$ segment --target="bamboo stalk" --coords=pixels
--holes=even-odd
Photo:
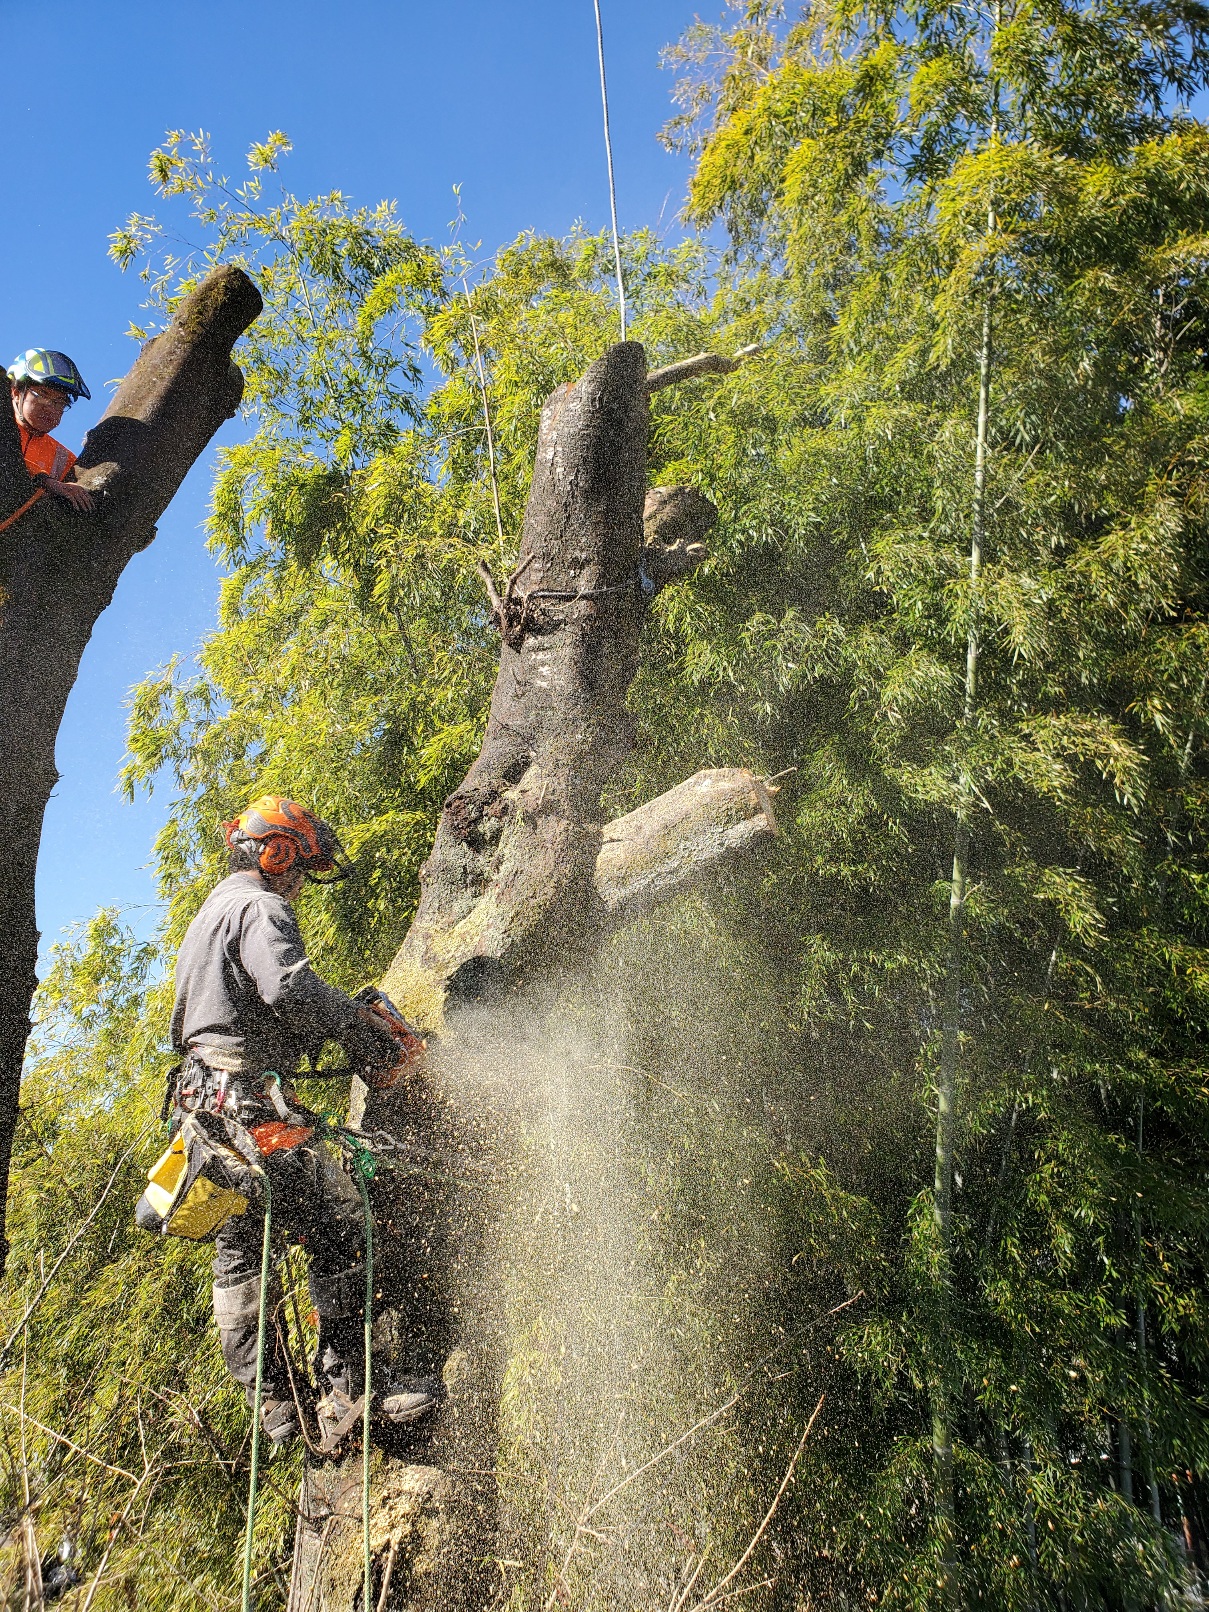
[[[938,1076],[933,1217],[938,1246],[940,1280],[947,1300],[951,1271],[953,1153],[959,1064],[964,954],[964,910],[967,899],[971,832],[969,818],[971,789],[969,776],[963,770],[955,831],[948,925],[948,942],[940,1064]],[[986,515],[986,469],[993,345],[992,301],[989,294],[984,304],[979,359],[979,389],[969,570],[971,594],[961,726],[968,733],[976,716],[980,646],[977,595],[982,566]],[[941,1550],[941,1591],[943,1603],[951,1605],[956,1574],[953,1446],[947,1381],[937,1380],[933,1386],[932,1440],[935,1465],[936,1522]],[[988,234],[995,220],[988,216]]]

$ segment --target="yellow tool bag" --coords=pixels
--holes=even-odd
[[[199,1111],[186,1114],[169,1148],[148,1173],[148,1185],[135,1208],[135,1221],[143,1230],[201,1241],[212,1236],[228,1218],[245,1213],[251,1201],[259,1196],[258,1150],[240,1126],[215,1114]],[[243,1141],[247,1154],[239,1147]]]

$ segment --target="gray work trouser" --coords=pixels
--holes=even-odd
[[[315,1140],[269,1154],[264,1161],[272,1196],[273,1235],[302,1246],[308,1257],[311,1301],[320,1321],[315,1364],[328,1384],[356,1398],[364,1381],[363,1332],[365,1285],[363,1204],[359,1193],[330,1148]],[[218,1231],[213,1264],[213,1305],[224,1359],[233,1378],[245,1388],[250,1405],[254,1397],[264,1212],[254,1204],[243,1214],[231,1217]],[[290,1397],[289,1379],[272,1316],[281,1295],[274,1276],[270,1278],[263,1384],[264,1400],[284,1400]]]

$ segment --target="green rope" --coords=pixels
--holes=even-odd
[[[361,1196],[365,1222],[366,1289],[364,1319],[364,1377],[362,1505],[364,1576],[363,1607],[369,1612],[372,1594],[372,1561],[370,1531],[370,1441],[372,1394],[373,1226],[367,1183],[376,1173],[377,1164],[371,1149],[342,1127],[330,1126],[330,1120],[320,1131],[336,1132],[351,1154],[354,1176]],[[271,1244],[271,1191],[267,1172],[263,1174],[265,1205],[257,1341],[257,1362],[254,1395],[252,1449],[242,1583],[241,1612],[251,1612],[251,1580],[255,1508],[258,1485],[264,1353]]]
[[[370,1435],[372,1379],[373,1233],[372,1218],[367,1183],[375,1174],[375,1162],[369,1150],[349,1138],[356,1182],[362,1198],[365,1221],[366,1291],[364,1317],[364,1377],[362,1505],[364,1576],[363,1609],[371,1612],[372,1566],[370,1532]]]
[[[260,1427],[268,1286],[270,1269],[271,1225],[271,1190],[267,1172],[262,1172],[265,1200],[257,1343],[257,1358],[254,1394],[251,1463],[243,1568],[241,1612],[250,1612],[254,1523],[259,1471]]]

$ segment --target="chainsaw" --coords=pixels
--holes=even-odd
[[[425,1055],[427,1043],[418,1030],[409,1022],[386,994],[375,986],[365,986],[353,999],[365,1006],[380,1019],[396,1044],[397,1055],[393,1063],[366,1071],[367,1084],[376,1092],[387,1092],[395,1088],[406,1074],[419,1066]]]

